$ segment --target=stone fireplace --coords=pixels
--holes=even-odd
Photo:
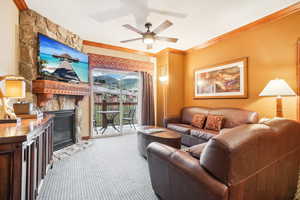
[[[42,111],[47,112],[62,112],[68,110],[72,110],[74,113],[74,142],[78,142],[83,136],[89,136],[89,123],[88,114],[84,113],[86,117],[83,120],[83,110],[88,111],[89,93],[89,86],[82,84],[72,84],[54,81],[46,82],[48,81],[40,82],[36,81],[39,76],[38,73],[37,57],[38,49],[38,33],[41,33],[73,48],[81,51],[83,46],[81,38],[77,35],[52,22],[31,9],[20,12],[19,38],[20,44],[20,60],[19,69],[20,75],[24,77],[26,80],[27,91],[26,100],[34,103],[39,106]]]

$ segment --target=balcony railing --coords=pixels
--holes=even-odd
[[[104,127],[105,125],[104,126],[105,121],[103,119],[103,115],[98,111],[111,111],[120,110],[120,103],[118,102],[97,102],[95,103],[94,104],[94,126],[99,127]],[[127,114],[128,116],[130,110],[136,110],[137,108],[137,103],[135,102],[123,102],[123,117],[127,117]],[[120,123],[120,115],[119,115],[115,118],[114,123],[115,125],[119,125]],[[137,118],[135,113],[134,119],[134,123],[137,123]],[[123,123],[123,125],[126,125],[126,123]]]

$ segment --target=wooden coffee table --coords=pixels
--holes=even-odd
[[[147,158],[147,153],[146,149],[149,144],[153,142],[158,142],[179,149],[181,148],[181,135],[175,132],[161,127],[155,126],[142,126],[137,129],[137,143],[139,152],[143,157]],[[163,129],[163,131],[157,132],[149,132],[149,129]]]

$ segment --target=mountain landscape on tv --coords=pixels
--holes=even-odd
[[[71,82],[89,82],[89,77],[88,56],[82,53],[48,37],[41,34],[39,34],[39,71],[42,76],[47,79],[64,81]]]

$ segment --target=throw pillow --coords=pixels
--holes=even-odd
[[[192,120],[191,125],[192,125],[198,128],[202,129],[204,125],[206,117],[204,114],[194,114]]]
[[[205,124],[205,129],[211,130],[220,131],[222,127],[224,119],[224,116],[220,115],[208,115],[207,117],[206,126]]]

